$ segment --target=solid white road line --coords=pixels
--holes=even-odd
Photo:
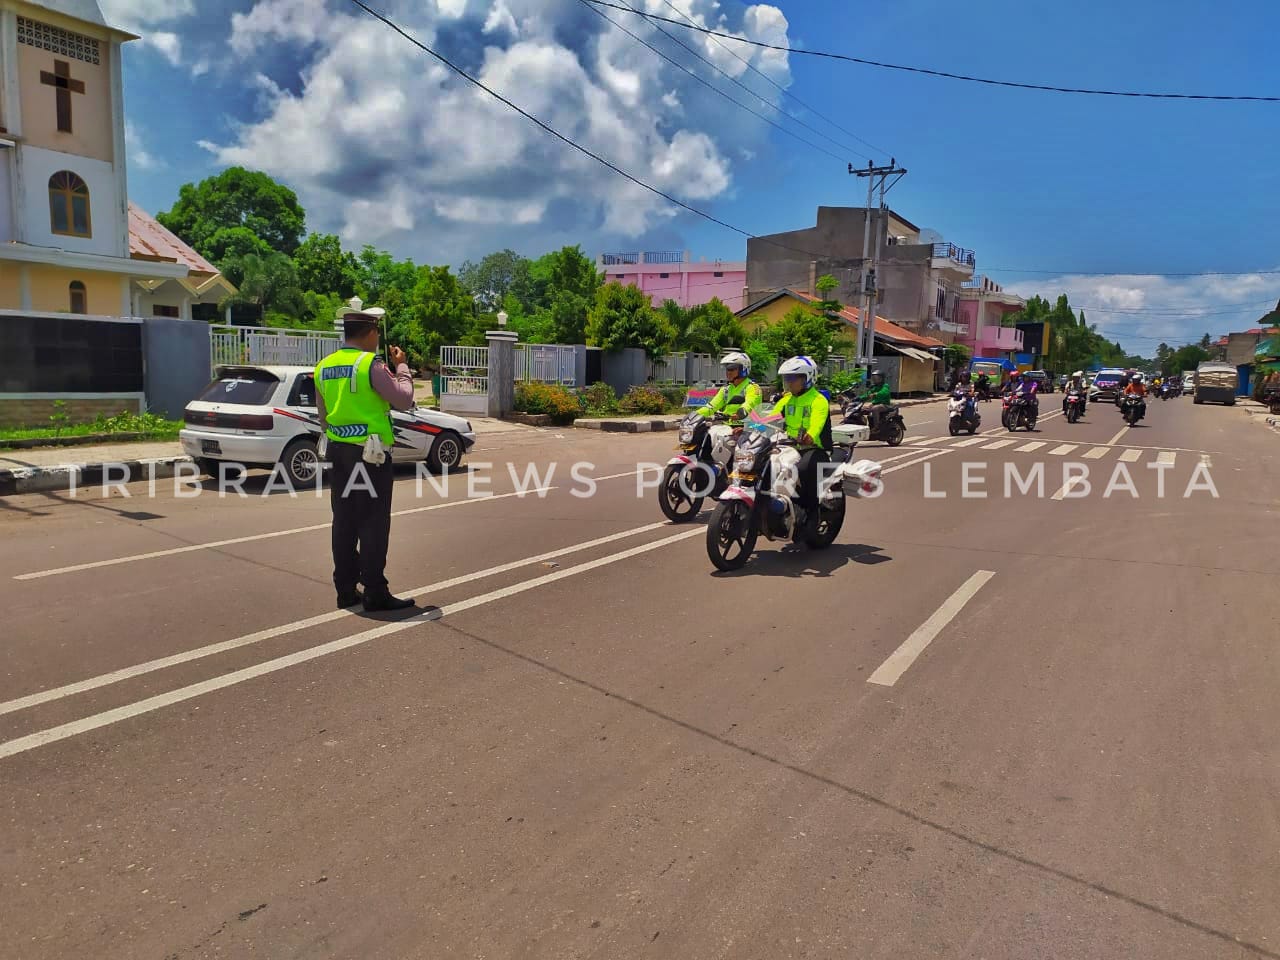
[[[202,543],[103,560],[89,562],[17,575],[12,578],[19,581],[28,581],[57,575],[183,554],[327,529],[331,528],[331,522],[327,522],[266,533]],[[534,495],[558,488],[552,485],[533,489],[446,502],[422,507],[393,511],[392,517],[402,516],[507,498]]]
[[[1065,455],[1078,448],[1078,444],[1071,444],[1065,443],[1060,445],[1046,452],[1049,454],[1060,456]]]
[[[922,437],[918,437],[906,441],[907,445],[923,445],[932,443],[939,439],[943,439],[945,438]]]
[[[982,450],[995,450],[1004,448],[1013,445],[1016,441],[1008,439],[1002,439],[987,444],[981,447]]]
[[[1108,446],[1116,444],[1131,428],[1129,424],[1127,424],[1110,440],[1106,442]]]
[[[1157,455],[1156,462],[1159,464],[1164,464],[1173,465],[1176,460],[1176,453],[1169,451],[1163,451]]]
[[[1082,456],[1085,459],[1099,459],[1107,455],[1111,448],[1108,446],[1096,446],[1085,452]]]
[[[271,660],[130,704],[4,742],[0,744],[0,759],[22,753],[148,713],[265,675],[401,632],[433,621],[611,564],[697,536],[705,536],[705,530],[699,527],[666,538],[639,546],[443,607],[438,611],[426,611],[407,620],[397,621]]]
[[[1126,449],[1120,454],[1119,459],[1121,462],[1130,463],[1138,461],[1142,455],[1142,451],[1135,449]]]
[[[355,615],[351,610],[334,610],[308,618],[254,632],[243,636],[177,653],[69,684],[0,703],[0,716],[130,679],[139,676],[293,633]],[[402,596],[415,597],[440,591],[542,562],[603,545],[668,526],[667,522],[657,522],[469,573],[405,592]]]
[[[1026,443],[1021,446],[1017,447],[1015,452],[1032,452],[1046,445],[1046,443],[1042,441],[1035,441],[1033,442]]]
[[[868,677],[867,683],[892,687],[902,675],[937,636],[960,612],[970,599],[995,575],[993,571],[979,570],[963,584]]]

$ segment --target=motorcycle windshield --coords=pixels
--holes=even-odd
[[[751,411],[744,423],[744,428],[767,436],[773,433],[785,430],[785,420],[783,416],[757,407]]]

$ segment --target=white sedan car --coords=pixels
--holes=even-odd
[[[184,410],[185,427],[179,434],[184,450],[209,476],[217,476],[219,461],[270,468],[279,463],[294,488],[314,486],[320,465],[317,448],[320,432],[313,368],[298,366],[230,365],[217,367],[215,379]],[[452,415],[416,407],[406,412],[392,411],[395,444],[391,452],[394,463],[423,461],[436,472],[456,469],[476,439],[470,422]]]

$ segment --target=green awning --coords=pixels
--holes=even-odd
[[[1273,336],[1259,342],[1255,351],[1255,359],[1261,360],[1274,357],[1280,357],[1280,336]]]

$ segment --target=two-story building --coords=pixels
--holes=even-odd
[[[107,25],[95,0],[0,0],[0,333],[6,346],[0,353],[0,422],[46,421],[52,399],[65,400],[76,418],[145,407],[148,400],[144,380],[148,365],[168,371],[181,364],[160,348],[161,324],[191,318],[196,303],[212,308],[234,288],[206,261],[128,200],[121,48],[137,36]],[[144,325],[155,318],[156,335],[144,337]],[[174,338],[198,340],[197,332],[183,331]],[[207,326],[198,325],[207,345]]]
[[[1006,291],[997,283],[984,276],[978,276],[962,283],[954,315],[954,326],[949,328],[956,342],[969,348],[973,356],[1011,359],[1024,352],[1024,332],[1015,327],[1002,325],[1004,318],[1023,309],[1025,302],[1021,297]]]
[[[686,308],[706,303],[717,297],[735,312],[745,305],[746,266],[742,261],[692,260],[689,251],[669,251],[603,253],[598,256],[597,265],[604,281],[635,286],[648,295],[654,307],[669,299]]]
[[[925,240],[919,227],[891,209],[883,215],[879,209],[819,206],[816,226],[749,239],[746,266],[748,301],[753,303],[774,291],[787,288],[816,292],[816,279],[829,274],[837,280],[836,297],[845,303],[861,303],[864,287],[863,261],[874,258],[879,235],[879,260],[873,283],[878,293],[878,313],[897,325],[936,337],[954,332],[955,312],[963,284],[973,277],[976,260],[974,252],[948,242]],[[869,218],[870,226],[868,250],[862,248]]]

